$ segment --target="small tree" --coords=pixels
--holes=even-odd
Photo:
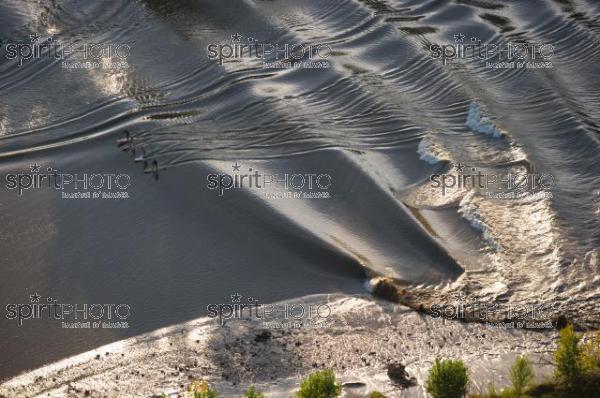
[[[373,391],[369,396],[369,398],[386,398],[381,392],[377,391]]]
[[[525,389],[531,382],[534,376],[531,364],[527,356],[517,356],[514,364],[511,369],[510,375],[515,395],[518,397],[522,396]]]
[[[264,394],[263,394],[257,390],[256,390],[255,386],[251,385],[244,393],[244,398],[264,398]]]
[[[426,390],[433,398],[463,398],[466,394],[469,380],[467,368],[462,360],[441,360],[437,357],[433,365],[429,371],[429,374],[425,384]]]
[[[581,355],[581,351],[579,345],[580,339],[575,333],[572,326],[569,325],[560,331],[560,338],[558,344],[558,348],[555,354],[556,366],[556,378],[560,381],[563,386],[569,390],[573,389],[577,384],[582,372]]]
[[[336,381],[334,373],[331,369],[320,371],[318,371],[312,374],[301,382],[300,389],[295,396],[298,398],[333,398],[339,396],[341,392],[341,386]]]

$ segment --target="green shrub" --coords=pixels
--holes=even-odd
[[[597,332],[582,348],[582,365],[585,370],[591,372],[600,371],[600,332]]]
[[[579,346],[580,339],[575,333],[572,326],[570,325],[560,330],[560,339],[558,343],[558,348],[555,354],[556,366],[555,376],[558,382],[567,390],[571,390],[575,388],[582,375],[581,350]]]
[[[489,398],[498,398],[499,396],[496,391],[495,386],[493,383],[489,383],[488,386],[488,394]]]
[[[219,398],[219,394],[216,390],[211,388],[204,380],[198,380],[200,381],[193,382],[188,388],[189,391],[193,393],[193,398]]]
[[[426,390],[433,398],[461,398],[465,396],[467,392],[467,388],[469,380],[466,366],[462,360],[441,360],[437,358],[429,371],[429,374],[425,384]]]
[[[586,397],[592,397],[596,398],[600,397],[600,371],[596,370],[596,371],[586,373],[582,383],[581,389],[582,393],[580,396],[581,398]]]
[[[538,398],[538,397],[543,398],[547,398],[560,397],[560,392],[557,387],[556,383],[553,381],[546,381],[541,383],[533,385],[527,389],[526,394],[531,397]]]
[[[381,392],[377,391],[373,391],[369,396],[369,398],[386,398]]]
[[[264,398],[264,394],[263,394],[257,390],[256,390],[255,386],[251,385],[244,393],[244,398]]]
[[[194,392],[194,398],[219,398],[219,395],[217,391],[211,388],[209,388],[204,392],[200,392],[198,391]]]
[[[310,375],[301,382],[300,389],[295,396],[298,398],[331,398],[339,396],[341,392],[341,386],[336,382],[334,372],[330,369],[318,371]]]
[[[513,385],[514,395],[518,397],[522,396],[524,392],[526,387],[532,382],[534,376],[531,364],[527,356],[517,356],[514,364],[511,369],[510,374],[512,385]]]

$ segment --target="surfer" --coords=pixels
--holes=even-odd
[[[155,160],[152,161],[152,165],[150,169],[148,166],[148,161],[146,160],[144,160],[144,173],[152,173],[152,174],[156,181],[157,179],[158,181],[158,162]]]
[[[119,138],[117,141],[117,146],[123,150],[128,150],[132,148],[133,142],[133,138],[130,134],[128,130],[124,130],[124,137]]]

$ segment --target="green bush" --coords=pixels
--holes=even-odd
[[[528,396],[536,398],[550,398],[559,397],[557,387],[554,381],[549,380],[538,384],[535,384],[528,388],[526,392]]]
[[[330,369],[318,371],[310,375],[301,382],[300,389],[295,396],[298,398],[333,398],[339,396],[341,392],[341,386],[336,382],[334,372]]]
[[[441,360],[437,358],[429,371],[429,374],[425,384],[426,390],[433,398],[462,398],[466,395],[469,380],[467,368],[462,360]]]
[[[377,391],[373,391],[369,396],[369,398],[386,398],[381,392]]]
[[[488,395],[486,395],[490,398],[498,398],[500,397],[496,390],[495,386],[493,383],[489,383],[488,386]]]
[[[204,380],[198,380],[200,381],[193,382],[188,388],[189,391],[193,393],[193,398],[219,398],[219,394],[216,390],[211,388]]]
[[[200,392],[198,391],[194,392],[194,398],[219,398],[219,395],[217,391],[213,389],[209,388],[204,392]]]
[[[511,388],[506,388],[500,392],[499,398],[517,398],[522,396],[517,395],[513,389]]]
[[[596,334],[583,346],[582,351],[582,365],[585,371],[593,372],[600,371],[600,332],[596,332]]]
[[[512,366],[510,374],[514,392],[514,396],[521,397],[524,392],[526,387],[532,382],[534,376],[531,364],[527,356],[517,356],[514,365]]]
[[[560,339],[558,343],[558,348],[555,354],[556,366],[555,377],[560,384],[568,390],[574,389],[581,377],[582,371],[581,350],[579,346],[580,339],[575,333],[572,326],[569,325],[560,331]]]
[[[264,398],[264,394],[263,394],[257,390],[256,389],[254,386],[250,386],[244,393],[244,398]]]

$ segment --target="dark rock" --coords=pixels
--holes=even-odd
[[[270,332],[268,331],[263,331],[263,332],[255,336],[255,342],[264,342],[270,339],[271,339],[272,336]]]
[[[376,297],[389,301],[394,302],[399,302],[400,296],[399,298],[398,288],[391,279],[379,279],[373,288],[372,294]]]
[[[392,363],[388,364],[387,371],[388,376],[393,382],[397,384],[403,388],[407,388],[416,385],[416,381],[414,377],[410,377],[406,371],[404,365],[396,362],[397,363]]]
[[[366,387],[366,384],[362,382],[358,381],[354,381],[356,382],[349,382],[343,383],[342,387],[346,389],[354,389]]]
[[[568,320],[565,315],[560,315],[554,319],[554,324],[556,329],[559,330],[563,329],[564,328],[569,324]]]

